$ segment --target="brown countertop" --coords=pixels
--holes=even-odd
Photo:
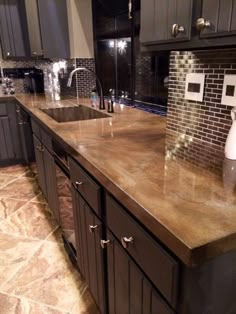
[[[64,123],[58,123],[38,109],[72,105],[76,103],[75,99],[52,101],[42,96],[34,96],[24,94],[15,96],[17,100],[38,119],[64,143],[68,146],[73,156],[110,192],[167,247],[187,265],[193,265],[198,264],[231,250],[236,250],[236,197],[234,185],[236,175],[232,169],[236,163],[228,161],[224,162],[224,185],[221,174],[192,165],[184,160],[171,158],[171,153],[168,149],[166,131],[166,118],[117,104],[115,106],[115,112],[110,118]],[[89,105],[89,100],[82,100],[82,104]]]

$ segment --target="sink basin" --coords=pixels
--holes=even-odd
[[[60,123],[64,122],[68,122],[84,120],[97,119],[102,118],[106,118],[110,117],[110,116],[104,113],[88,107],[81,105],[78,106],[57,108],[39,109],[51,117],[55,120]]]

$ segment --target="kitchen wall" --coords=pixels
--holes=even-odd
[[[10,60],[3,60],[0,53],[0,66],[3,68],[20,68],[35,67],[43,70],[44,74],[44,78],[45,92],[53,94],[56,98],[60,96],[71,96],[76,97],[78,92],[78,96],[83,97],[89,97],[92,89],[96,83],[94,77],[90,74],[81,72],[77,75],[76,75],[71,88],[67,88],[67,82],[69,73],[77,66],[87,67],[92,70],[95,70],[95,64],[94,59],[67,59],[69,60],[55,59],[51,60],[45,59],[34,59]],[[16,93],[21,93],[25,92],[24,83],[24,79],[14,79],[14,82]]]
[[[236,49],[215,50],[184,52],[171,52],[170,59],[168,101],[167,130],[169,135],[167,139],[168,143],[167,147],[169,158],[179,157],[189,159],[197,164],[201,163],[214,168],[221,168],[222,157],[224,153],[224,145],[232,122],[230,114],[232,107],[221,104],[221,99],[223,87],[224,74],[236,74]],[[204,97],[203,102],[190,101],[184,99],[186,73],[206,73]]]

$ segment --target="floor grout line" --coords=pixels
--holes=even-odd
[[[72,313],[64,310],[65,309],[58,308],[54,306],[39,302],[36,301],[24,296],[23,297],[21,296],[16,295],[13,293],[8,293],[4,291],[1,291],[1,288],[0,290],[0,294],[3,294],[7,296],[14,297],[23,301],[24,299],[32,303],[36,303],[35,304],[44,306],[61,312],[64,314],[70,314]]]
[[[30,260],[35,254],[42,245],[44,244],[42,240],[42,243],[39,244],[32,253],[29,258],[28,258],[23,262],[21,266],[20,265],[14,273],[13,271],[13,274],[7,279],[6,280],[3,284],[0,285],[0,292],[8,282],[23,268]]]

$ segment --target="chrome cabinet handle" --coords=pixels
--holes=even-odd
[[[42,148],[40,146],[36,146],[36,149],[39,150]]]
[[[90,233],[94,233],[94,232],[98,227],[98,225],[89,225],[89,229]]]
[[[42,146],[41,145],[40,152],[44,152],[45,148]]]
[[[185,30],[184,26],[179,25],[177,24],[173,24],[172,28],[172,32],[171,33],[173,37],[175,37],[180,33],[184,33],[185,31]]]
[[[201,31],[205,29],[206,28],[210,28],[211,24],[211,22],[210,21],[203,18],[198,18],[196,23],[196,27],[198,31]]]
[[[104,249],[109,245],[111,241],[109,240],[101,240],[100,243],[102,248]]]
[[[132,0],[129,0],[128,5],[128,19],[132,19]]]
[[[7,52],[7,56],[10,56],[10,52]]]
[[[132,237],[126,238],[128,237],[122,237],[121,240],[122,245],[126,250],[128,247],[130,243],[131,245],[134,241],[134,238]]]
[[[75,184],[75,185],[78,189],[80,185],[81,186],[83,183],[84,182],[80,182],[76,181]]]

